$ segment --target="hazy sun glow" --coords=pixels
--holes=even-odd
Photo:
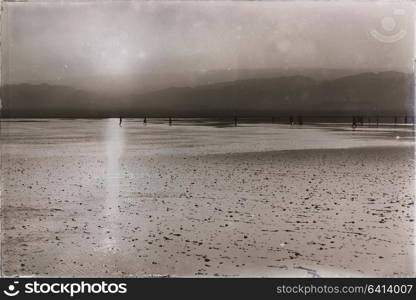
[[[127,44],[121,42],[117,39],[109,39],[101,43],[102,45],[98,50],[99,54],[97,58],[97,70],[105,73],[114,74],[120,74],[126,71],[129,67],[130,55]]]

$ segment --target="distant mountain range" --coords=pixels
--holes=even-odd
[[[356,74],[369,72],[368,70],[346,69],[310,68],[269,68],[247,69],[235,69],[203,70],[184,72],[167,72],[161,68],[156,68],[151,71],[141,72],[125,75],[109,75],[81,77],[67,77],[63,79],[58,78],[54,80],[26,82],[32,84],[66,85],[77,89],[100,94],[116,96],[123,96],[135,94],[140,94],[172,87],[194,87],[224,82],[261,78],[271,78],[295,76],[301,74],[317,81],[332,80],[339,78]],[[372,70],[372,72],[382,72],[387,70]]]
[[[414,103],[414,74],[395,72],[386,72],[372,73],[368,72],[329,80],[319,80],[299,75],[278,77],[253,78],[187,87],[173,87],[140,94],[128,93],[118,93],[106,94],[76,89],[71,87],[46,84],[22,84],[6,85],[1,88],[2,117],[99,117],[120,116],[131,117],[154,116],[231,116],[235,115],[258,116],[265,116],[297,114],[308,115],[350,115],[354,114],[367,115],[413,115]]]

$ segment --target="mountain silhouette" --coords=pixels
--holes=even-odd
[[[224,82],[261,78],[273,78],[295,76],[301,74],[305,76],[318,81],[331,80],[355,74],[368,72],[368,70],[346,69],[310,68],[273,68],[233,69],[203,70],[183,72],[166,72],[161,66],[150,71],[146,71],[122,75],[99,75],[83,77],[65,77],[64,84],[78,89],[105,95],[123,96],[135,94],[140,94],[172,87],[193,87]],[[39,84],[46,83],[50,85],[63,85],[63,80],[59,80],[39,81],[27,82],[33,84]],[[387,71],[379,69],[377,72]]]
[[[64,86],[44,84],[22,84],[6,85],[1,88],[2,117],[98,117],[123,116],[127,117],[158,116],[189,116],[198,117],[239,115],[244,116],[266,116],[295,114],[310,115],[394,115],[413,115],[414,77],[411,73],[392,72],[364,73],[328,80],[320,81],[304,76],[291,76],[267,78],[256,78],[224,82],[193,87],[173,87],[141,94],[115,95],[106,95]]]

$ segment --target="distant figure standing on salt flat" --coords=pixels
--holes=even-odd
[[[357,126],[357,119],[358,118],[354,117],[353,116],[352,125],[353,130],[355,130]]]
[[[119,120],[119,125],[121,128],[122,122],[122,117],[120,117]]]

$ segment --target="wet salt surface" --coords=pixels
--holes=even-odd
[[[414,144],[409,127],[359,128],[353,132],[348,126],[290,126],[274,124],[241,124],[237,127],[153,124],[144,125],[140,120],[125,120],[121,129],[117,120],[50,120],[46,122],[1,122],[2,186],[2,270],[5,275],[94,276],[149,276],[153,275],[194,276],[414,276]]]

